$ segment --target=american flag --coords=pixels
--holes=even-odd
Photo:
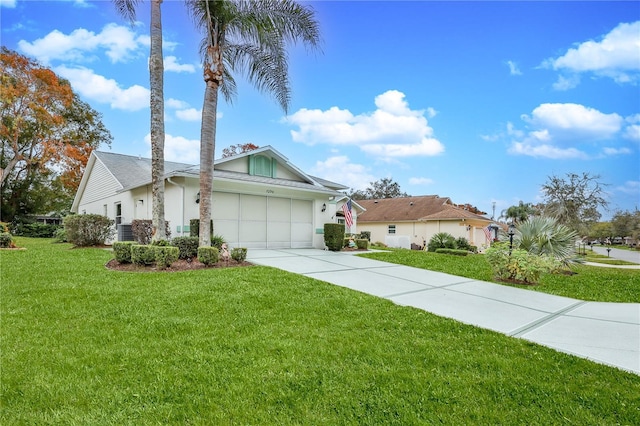
[[[487,240],[491,242],[492,240],[493,242],[493,238],[490,226],[485,227],[487,228],[483,228],[483,230],[485,234]]]
[[[346,226],[350,228],[353,224],[352,209],[351,210],[352,204],[350,198],[347,203],[343,204],[342,209],[344,214]]]

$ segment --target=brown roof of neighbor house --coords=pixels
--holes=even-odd
[[[475,214],[453,205],[449,197],[440,197],[436,195],[429,195],[427,196],[422,196],[395,198],[372,200],[360,200],[356,201],[367,210],[358,215],[358,223],[371,222],[410,221],[419,221],[455,219],[474,219],[489,220],[488,218]]]

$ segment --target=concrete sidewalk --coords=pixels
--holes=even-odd
[[[640,303],[610,303],[588,302],[420,269],[353,256],[351,252],[334,252],[311,249],[284,249],[272,250],[250,249],[247,260],[255,264],[274,267],[391,300],[400,305],[412,306],[438,315],[534,342],[564,352],[629,371],[640,375]]]

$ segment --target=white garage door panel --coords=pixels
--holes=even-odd
[[[313,202],[309,200],[291,200],[293,199],[250,195],[214,192],[212,217],[214,221],[214,229],[216,234],[224,237],[231,247],[262,248],[307,248],[313,246]]]

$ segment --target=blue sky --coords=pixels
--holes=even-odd
[[[634,210],[640,206],[640,3],[631,1],[543,2],[408,2],[320,1],[308,3],[316,10],[323,36],[322,52],[307,52],[301,45],[290,48],[291,107],[285,114],[270,96],[258,92],[239,78],[238,96],[232,104],[219,103],[216,158],[230,145],[250,142],[260,146],[271,145],[305,172],[362,190],[381,178],[391,178],[408,194],[449,196],[455,203],[470,203],[492,215],[493,202],[497,213],[519,201],[541,202],[540,186],[552,175],[588,172],[602,176],[612,212],[602,212],[605,220],[617,209]],[[100,113],[113,136],[112,152],[150,157],[148,97],[149,5],[145,2],[138,8],[138,24],[131,25],[117,14],[110,1],[38,1],[0,0],[2,45],[39,60],[70,81],[75,91]],[[204,87],[198,51],[200,36],[180,1],[163,1],[165,73],[166,159],[197,164]]]

